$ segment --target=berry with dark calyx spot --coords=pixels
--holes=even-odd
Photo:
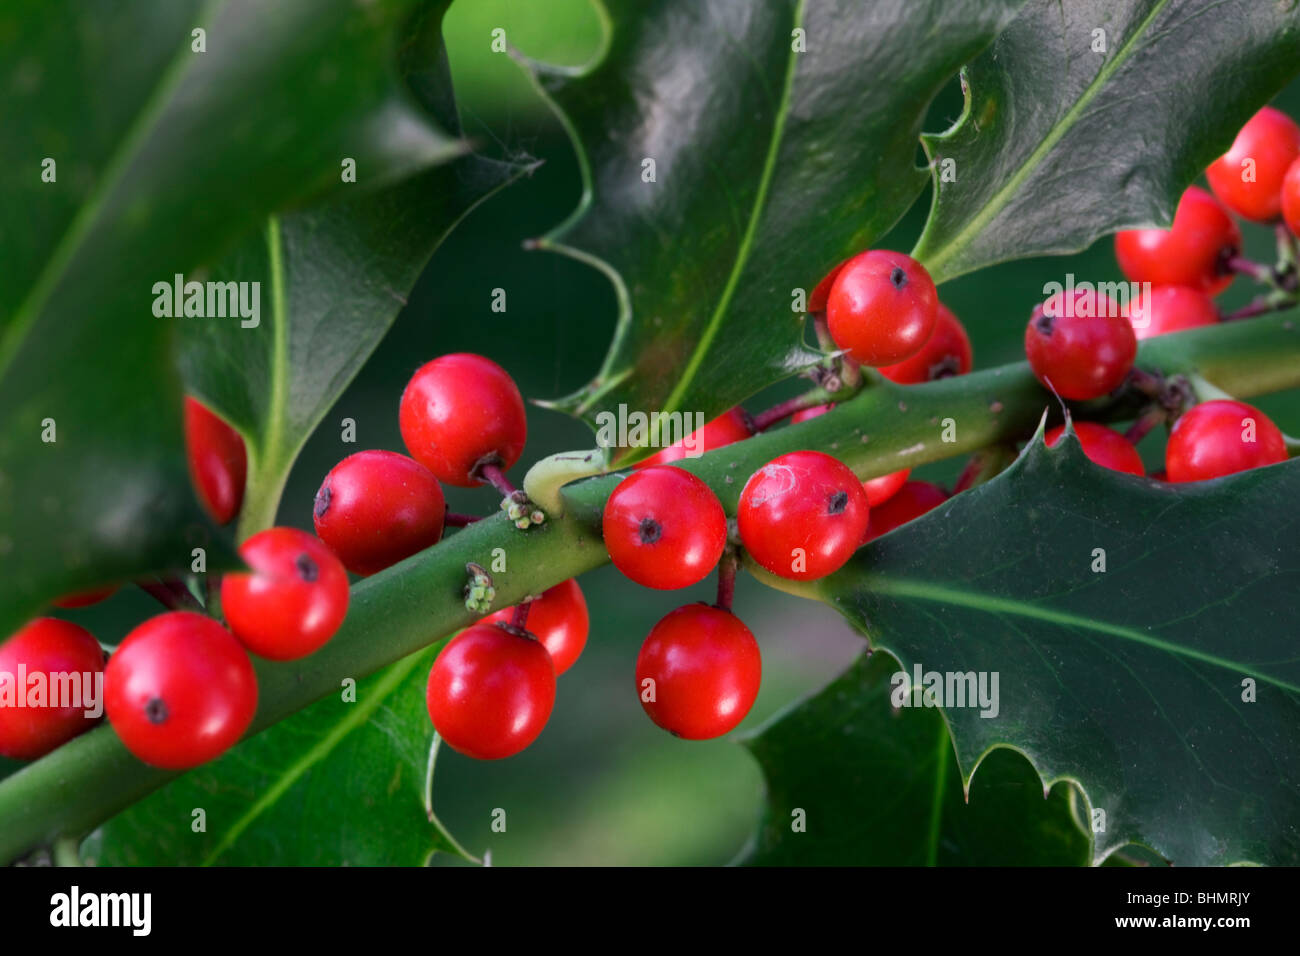
[[[866,493],[869,506],[874,507],[881,504],[898,491],[907,480],[910,474],[910,468],[897,471],[863,481],[862,485]],[[791,419],[792,425],[815,418],[833,409],[834,404],[825,404],[802,410],[794,414]]]
[[[553,709],[556,692],[556,676],[551,656],[538,640],[500,625],[479,622],[453,638],[440,653],[431,670],[426,690],[426,703],[433,726],[450,747],[467,756],[483,760],[501,759],[516,754],[531,744],[543,730]]]
[[[96,710],[97,677],[104,669],[104,654],[98,642],[86,629],[69,622],[47,617],[32,620],[0,645],[0,756],[21,761],[35,760],[96,725],[98,718],[88,717],[86,712]],[[44,674],[44,689],[36,692],[32,677]],[[64,687],[73,696],[64,699]]]
[[[1120,231],[1115,237],[1116,258],[1125,276],[1133,282],[1149,282],[1155,285],[1183,285],[1197,287],[1212,295],[1219,293],[1233,281],[1234,274],[1228,266],[1228,260],[1240,253],[1242,242],[1240,229],[1228,213],[1212,195],[1192,185],[1181,198],[1170,229],[1149,228]]]
[[[865,489],[850,469],[832,457],[816,451],[792,451],[773,460],[751,475],[742,492],[737,512],[738,530],[747,553],[769,572],[788,579],[810,581],[823,577],[841,567],[856,549],[868,524],[870,509]]]
[[[881,506],[872,510],[870,523],[864,536],[864,542],[873,540],[921,516],[946,501],[949,496],[944,489],[931,483],[919,481],[908,481],[900,490]]]
[[[203,504],[218,524],[226,524],[236,517],[242,504],[247,474],[247,458],[245,444],[240,434],[196,399],[188,396],[185,401],[185,430],[188,464],[193,483]]]
[[[1124,435],[1104,426],[1088,422],[1074,422],[1074,430],[1084,453],[1095,464],[1108,469],[1140,476],[1145,475],[1145,469],[1137,449]],[[1045,442],[1048,447],[1055,447],[1065,432],[1064,426],[1058,426],[1048,431],[1045,436]]]
[[[1151,289],[1150,295],[1140,295],[1130,304],[1129,319],[1138,340],[1217,323],[1220,319],[1219,312],[1210,296],[1199,289],[1188,286],[1159,286]]]
[[[1107,394],[1123,383],[1133,365],[1137,349],[1136,338],[1130,322],[1110,299],[1089,289],[1076,291],[1072,299],[1058,292],[1034,310],[1025,332],[1025,350],[1032,371],[1041,382],[1066,399],[1087,400]]]
[[[314,499],[313,518],[316,533],[351,573],[371,575],[435,544],[442,535],[447,506],[440,486],[433,474],[415,460],[391,451],[367,450],[346,457],[328,473]]]
[[[762,668],[760,650],[751,632],[734,614],[716,607],[696,603],[674,610],[657,623],[642,645],[636,665],[636,687],[644,710],[654,723],[678,737],[693,740],[712,739],[727,733],[739,724],[750,710],[760,688]]]
[[[1168,482],[1176,483],[1206,480],[1284,461],[1288,458],[1284,435],[1264,413],[1245,403],[1233,400],[1213,400],[1196,405],[1181,415],[1172,428],[1166,448],[1165,462]]]
[[[1215,196],[1227,207],[1244,218],[1263,223],[1276,221],[1281,212],[1283,180],[1289,168],[1300,155],[1300,127],[1287,114],[1265,105],[1240,130],[1228,151],[1207,168],[1206,177]]]
[[[919,352],[933,332],[938,312],[937,291],[928,273],[920,263],[905,254],[884,250],[869,250],[849,260],[839,271],[827,300],[828,329],[834,342],[860,364],[875,367],[897,364]]]
[[[518,459],[524,447],[527,431],[525,407],[519,390],[507,372],[488,358],[468,353],[456,353],[435,358],[416,371],[402,394],[400,405],[400,431],[409,453],[444,483],[462,487],[476,487],[483,483],[479,468],[488,463],[507,471]]]
[[[716,566],[726,546],[727,530],[726,514],[714,493],[702,480],[676,466],[656,466],[635,472],[622,480],[610,496],[603,511],[602,527],[606,548],[616,568],[633,581],[647,587],[667,590],[691,586],[706,577]]]
[[[233,633],[251,652],[270,660],[292,660],[306,656],[325,644],[336,633],[346,614],[349,598],[349,583],[345,569],[337,557],[317,538],[298,529],[281,527],[264,530],[245,541],[238,551],[252,572],[230,572],[223,577],[221,591],[222,609]]]
[[[697,456],[709,451],[752,437],[754,432],[752,422],[743,409],[738,406],[717,417],[689,435],[634,466],[637,470],[684,459],[689,455]]]
[[[551,656],[557,677],[569,669],[583,652],[589,632],[589,614],[585,599],[576,579],[570,579],[544,591],[541,596],[530,602],[526,622],[527,629],[546,649]],[[482,623],[511,624],[515,608],[506,608],[484,617]]]
[[[198,613],[180,610],[157,616],[134,629],[114,651],[105,669],[105,709],[109,721],[127,749],[146,764],[165,769],[187,769],[212,760],[234,745],[248,728],[256,712],[258,695],[254,668],[239,641],[213,619]]]
[[[939,303],[934,331],[918,353],[898,364],[881,367],[879,373],[897,384],[916,384],[968,373],[973,366],[973,353],[969,338],[963,325],[947,307]]]

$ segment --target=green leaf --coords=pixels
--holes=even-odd
[[[1295,596],[1300,577],[1300,537],[1294,501],[1300,492],[1300,460],[1204,483],[1173,485],[1105,470],[1088,462],[1073,437],[1049,450],[1038,437],[1008,471],[873,543],[817,589],[855,625],[910,670],[1000,675],[999,716],[984,719],[970,706],[945,707],[965,780],[993,747],[1014,746],[1032,761],[1044,781],[1075,780],[1106,827],[1094,835],[1096,859],[1131,841],[1151,848],[1178,865],[1215,865],[1243,861],[1290,865],[1300,861],[1300,658],[1295,654]]]
[[[936,281],[944,281],[979,268],[1018,257],[1080,251],[1099,237],[1125,228],[1169,225],[1182,191],[1226,148],[1244,121],[1300,71],[1300,4],[1280,0],[1031,0],[1021,14],[965,72],[966,110],[947,133],[923,137],[934,171],[936,192],[927,228],[913,253],[927,265]],[[943,176],[945,160],[953,160],[952,177]]]
[[[594,65],[580,71],[530,67],[571,131],[584,173],[584,198],[572,217],[539,243],[603,268],[616,288],[621,312],[609,355],[594,381],[555,406],[589,420],[624,403],[633,410],[715,414],[816,359],[801,343],[802,314],[792,311],[794,286],[809,290],[843,257],[872,243],[896,222],[924,187],[924,172],[914,165],[922,119],[936,92],[1007,23],[1023,0],[878,0],[872,3],[820,0],[792,2],[609,0],[606,49]],[[794,52],[796,30],[802,30],[807,52]]]
[[[191,548],[205,545],[210,568],[232,557],[223,538],[214,535],[190,488],[183,452],[178,376],[171,355],[176,324],[227,319],[163,319],[153,315],[154,285],[179,273],[197,278],[269,214],[340,190],[342,158],[356,158],[361,190],[390,183],[462,154],[464,145],[437,127],[404,84],[396,66],[399,40],[421,38],[437,18],[410,18],[414,0],[284,0],[273,5],[247,0],[220,3],[96,4],[23,0],[0,10],[0,63],[5,64],[6,122],[13,174],[0,181],[0,428],[0,630],[5,635],[49,598],[100,583],[189,565]],[[55,182],[40,179],[47,156],[57,162]],[[205,52],[195,52],[192,29],[204,29]],[[56,442],[42,441],[46,420],[54,421]]]
[[[1057,784],[1048,795],[1030,764],[1010,750],[995,751],[979,768],[966,797],[946,723],[937,709],[922,707],[895,708],[891,703],[891,679],[900,666],[885,652],[861,656],[848,671],[815,696],[795,706],[745,741],[764,769],[768,790],[762,821],[743,862],[755,865],[1081,865],[1089,860],[1089,840],[1071,818],[1068,783]],[[804,829],[793,829],[798,818]]]
[[[241,245],[213,273],[218,281],[240,278],[261,280],[268,308],[257,328],[243,328],[239,322],[191,322],[182,326],[182,370],[187,386],[234,424],[245,437],[250,459],[248,486],[240,526],[240,538],[273,524],[286,477],[303,444],[388,331],[432,253],[471,209],[497,189],[533,167],[517,162],[499,162],[471,153],[393,185],[273,218],[264,230]],[[460,121],[450,96],[451,82],[440,27],[443,11],[440,3],[416,36],[402,48],[401,73],[442,128],[459,135]]]
[[[87,842],[85,856],[106,865],[423,865],[433,852],[445,852],[472,859],[452,838],[428,808],[433,732],[424,704],[424,688],[433,660],[442,646],[442,642],[357,683],[355,703],[342,701],[342,690],[244,743],[217,761],[193,771],[108,822]],[[195,809],[203,809],[207,831],[194,833]]]

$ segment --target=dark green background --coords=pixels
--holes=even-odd
[[[599,273],[562,256],[523,250],[522,242],[549,230],[572,210],[578,198],[578,171],[570,144],[510,57],[490,51],[490,30],[501,26],[512,44],[540,59],[579,64],[595,49],[600,29],[584,0],[477,0],[453,5],[447,19],[447,40],[466,131],[488,155],[530,154],[546,161],[536,174],[485,203],[437,253],[389,336],[310,441],[292,475],[279,521],[310,528],[312,496],[325,472],[342,456],[366,447],[402,450],[397,420],[398,398],[412,370],[432,356],[454,351],[481,351],[506,366],[528,398],[553,399],[583,386],[598,368],[612,332],[616,307],[611,287]],[[436,808],[450,830],[473,854],[491,850],[493,863],[680,864],[727,862],[742,848],[759,815],[763,783],[755,760],[731,741],[681,742],[666,735],[645,719],[634,692],[633,667],[639,643],[658,618],[680,604],[711,595],[711,584],[675,595],[637,588],[607,566],[582,580],[594,621],[586,654],[560,681],[556,709],[546,732],[530,750],[506,762],[479,763],[445,750],[439,764]],[[830,609],[773,592],[746,578],[739,583],[736,609],[754,630],[764,653],[764,689],[743,728],[752,728],[786,705],[824,685],[847,667],[862,648],[862,640]],[[1107,239],[1079,256],[1016,262],[962,278],[941,288],[942,299],[967,323],[979,367],[1021,359],[1024,324],[1046,281],[1121,279]],[[532,407],[526,460],[594,444],[585,424]],[[114,642],[154,606],[141,594],[126,590],[103,605],[68,615],[90,626],[105,642]],[[906,251],[918,236],[930,203],[928,191],[884,243]],[[1288,432],[1300,432],[1300,400],[1289,394],[1259,402]],[[932,111],[927,130],[945,129],[961,109],[956,80]],[[490,493],[447,489],[451,509],[483,512],[495,505]],[[1249,254],[1266,261],[1272,254],[1271,236],[1262,228],[1246,227]],[[920,476],[950,483],[962,463],[956,460],[924,469]],[[1300,117],[1300,85],[1293,84],[1275,104]],[[340,421],[347,416],[357,420],[357,445],[340,443]],[[493,833],[489,826],[495,807],[507,812],[507,833]],[[794,390],[792,385],[747,403],[753,411]],[[1142,446],[1149,464],[1161,460],[1159,435]],[[506,289],[507,312],[491,312],[492,289]],[[1251,295],[1244,282],[1223,298],[1230,308]]]

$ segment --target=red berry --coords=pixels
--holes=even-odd
[[[726,514],[717,498],[703,480],[674,466],[657,466],[637,472],[623,479],[611,494],[603,511],[602,526],[606,548],[615,566],[630,579],[643,586],[666,590],[687,587],[700,581],[713,570],[725,549],[727,534]]]
[[[836,279],[843,268],[850,260],[846,259],[842,261],[826,274],[813,290],[809,297],[807,304],[807,312],[811,314],[826,311],[829,295]]]
[[[1108,469],[1140,476],[1146,474],[1139,452],[1130,441],[1121,434],[1104,426],[1087,422],[1074,422],[1074,428],[1084,453],[1093,463]],[[1048,431],[1045,436],[1047,447],[1054,447],[1065,432],[1064,426],[1058,426]]]
[[[1065,399],[1086,400],[1110,393],[1125,380],[1136,356],[1136,338],[1129,321],[1109,298],[1088,289],[1075,291],[1072,301],[1059,292],[1034,310],[1025,332],[1025,351],[1034,375]]]
[[[1239,227],[1212,195],[1193,185],[1182,196],[1170,229],[1149,228],[1121,231],[1115,236],[1115,251],[1120,268],[1129,280],[1157,285],[1185,285],[1200,288],[1212,295],[1224,290],[1232,282],[1233,274],[1226,266],[1226,260],[1240,252],[1242,237]]]
[[[1264,106],[1243,126],[1226,154],[1213,162],[1206,171],[1207,180],[1216,197],[1226,206],[1244,218],[1260,222],[1270,222],[1277,219],[1281,211],[1282,180],[1288,169],[1300,155],[1300,127],[1288,116],[1275,108]]]
[[[949,496],[941,487],[930,483],[918,481],[909,481],[893,496],[879,507],[872,510],[870,522],[863,542],[873,540],[922,515],[946,501]]]
[[[349,599],[347,574],[341,562],[318,538],[297,529],[280,527],[265,530],[244,541],[239,553],[253,572],[234,572],[224,575],[221,591],[222,609],[235,636],[254,654],[270,660],[293,660],[310,654],[330,640],[345,618]]]
[[[429,715],[437,732],[452,748],[465,755],[484,760],[507,758],[528,747],[542,731],[552,711],[556,693],[556,675],[550,654],[538,640],[512,633],[499,625],[478,623],[452,639],[438,656],[429,675],[426,698]]]
[[[973,362],[973,352],[968,336],[962,324],[947,307],[939,303],[934,331],[919,352],[903,362],[878,369],[882,375],[898,384],[918,384],[946,377],[966,374],[971,370]]]
[[[697,603],[674,610],[657,623],[641,647],[636,666],[636,685],[644,710],[654,723],[680,738],[696,740],[716,738],[735,728],[747,715],[759,691],[762,667],[759,648],[750,630],[731,612]]]
[[[848,467],[828,455],[813,451],[795,451],[778,457],[751,475],[742,492],[737,514],[739,531],[744,547],[757,562],[775,575],[794,580],[816,580],[840,568],[858,547],[868,523],[870,507],[864,487]]]
[[[866,480],[862,483],[870,507],[874,507],[884,502],[901,488],[910,474],[910,468]],[[835,405],[827,404],[799,411],[793,415],[791,421],[796,424],[819,416],[831,410]]]
[[[695,450],[691,454],[701,454],[748,438],[753,435],[753,425],[745,411],[737,406],[706,424],[701,428],[691,433],[688,438],[673,444],[633,467],[637,469],[674,462],[687,457],[687,443]]]
[[[827,303],[827,319],[831,337],[840,348],[847,349],[853,359],[867,366],[887,366],[902,362],[920,351],[934,330],[938,309],[937,291],[929,275],[922,265],[905,254],[884,250],[869,250],[851,259],[843,266],[834,282]]]
[[[439,483],[430,471],[412,459],[390,451],[370,450],[347,456],[329,472],[315,497],[313,515],[316,533],[351,572],[361,575],[371,575],[435,544],[441,538],[447,506]]]
[[[54,606],[64,609],[77,609],[98,603],[108,598],[118,590],[117,584],[104,587],[66,595],[52,602]]]
[[[255,673],[248,656],[238,641],[216,621],[197,612],[179,611],[159,615],[135,628],[114,651],[105,669],[105,708],[109,721],[128,750],[145,763],[165,769],[186,769],[213,759],[231,747],[248,728],[256,712],[258,694]]]
[[[1229,400],[1212,400],[1195,406],[1180,416],[1171,430],[1165,457],[1168,481],[1176,483],[1205,480],[1284,461],[1288,457],[1283,435],[1274,423],[1259,410],[1245,403]]]
[[[104,668],[104,653],[93,635],[78,625],[52,618],[34,619],[0,645],[0,756],[18,760],[35,760],[95,725],[98,719],[85,716],[96,709],[100,687],[95,683]],[[38,674],[45,676],[34,686],[31,678]]]
[[[1282,193],[1282,211],[1287,226],[1294,235],[1300,236],[1300,159],[1296,159],[1289,168],[1283,182]]]
[[[524,447],[527,430],[524,404],[518,388],[506,371],[489,359],[469,353],[456,353],[437,358],[420,367],[407,385],[400,402],[400,431],[409,453],[442,481],[460,487],[476,487],[482,483],[474,471],[479,465],[491,462],[505,471],[517,461]]]
[[[526,621],[527,630],[545,647],[552,659],[556,676],[563,674],[574,664],[584,649],[589,631],[589,616],[586,601],[576,580],[570,579],[547,590],[530,604]],[[482,618],[482,623],[510,624],[515,609],[507,608]]]
[[[1129,317],[1136,336],[1139,340],[1183,330],[1217,323],[1220,319],[1218,310],[1210,296],[1201,290],[1187,286],[1159,286],[1152,289],[1149,296],[1141,295],[1131,304]]]
[[[185,431],[190,474],[202,502],[218,524],[227,524],[238,514],[243,500],[247,468],[246,449],[241,435],[194,398],[187,397],[185,401]]]

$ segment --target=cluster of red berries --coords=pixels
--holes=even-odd
[[[1139,340],[1223,321],[1212,297],[1227,288],[1237,274],[1243,236],[1231,213],[1262,223],[1275,223],[1284,213],[1292,231],[1300,234],[1300,126],[1277,110],[1265,106],[1242,128],[1229,151],[1210,166],[1206,175],[1214,195],[1193,185],[1182,195],[1171,227],[1128,230],[1115,235],[1115,254],[1122,271],[1131,282],[1151,285],[1125,307],[1090,287],[1057,294],[1035,308],[1025,332],[1025,351],[1034,376],[1065,399],[1087,402],[1121,388],[1131,374]],[[1284,438],[1274,423],[1253,406],[1230,400],[1211,400],[1190,408],[1175,420],[1166,449],[1164,477],[1171,482],[1199,481],[1282,461],[1287,457]],[[1131,440],[1103,426],[1082,422],[1075,427],[1085,454],[1102,466],[1139,475],[1145,471]],[[1054,446],[1064,429],[1056,428],[1045,437]]]

